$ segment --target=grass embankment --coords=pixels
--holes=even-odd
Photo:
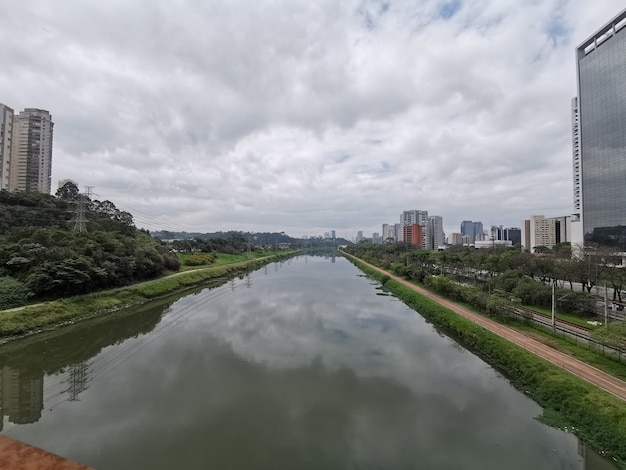
[[[200,266],[156,280],[111,290],[37,304],[18,309],[0,312],[0,340],[54,328],[63,324],[118,310],[182,291],[205,283],[211,280],[233,276],[261,266],[269,262],[285,258],[298,252],[285,252],[251,259],[245,259],[246,255],[218,255],[216,262],[210,266]]]
[[[602,454],[615,458],[621,468],[626,468],[626,404],[619,399],[500,337],[405,286],[377,272],[357,261],[352,260],[362,271],[384,282],[384,287],[432,323],[452,334],[465,346],[481,355],[493,366],[505,374],[516,388],[528,395],[545,409],[540,419],[547,424],[574,432],[581,439]]]

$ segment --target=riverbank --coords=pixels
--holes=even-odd
[[[272,262],[282,260],[299,253],[301,250],[279,253],[275,255],[175,273],[165,277],[120,288],[42,303],[11,310],[0,311],[0,344],[10,340],[54,329],[86,319],[113,312],[167,296],[174,295],[216,280],[238,275]]]
[[[514,386],[545,408],[539,419],[547,424],[572,432],[602,455],[612,457],[622,468],[626,468],[626,403],[618,398],[503,338],[481,326],[417,292],[412,288],[368,266],[352,256],[347,256],[359,269],[383,283],[386,289],[439,328],[444,330],[469,349],[474,351],[509,378]]]

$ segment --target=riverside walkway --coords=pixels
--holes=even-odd
[[[354,259],[383,274],[426,297],[431,299],[443,306],[517,345],[595,385],[626,402],[626,382],[619,379],[573,357],[552,348],[522,333],[507,327],[472,311],[454,302],[420,287],[402,278],[347,253],[341,252],[346,256]]]

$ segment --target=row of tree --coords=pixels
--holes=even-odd
[[[471,281],[487,290],[502,291],[526,304],[542,306],[551,306],[551,284],[555,282],[558,288],[570,291],[561,293],[558,297],[564,297],[560,308],[573,313],[592,313],[594,302],[586,295],[573,291],[574,283],[578,283],[589,293],[596,286],[605,284],[612,289],[615,303],[621,304],[624,285],[626,281],[626,269],[621,268],[621,259],[612,250],[598,247],[589,247],[577,257],[563,255],[569,251],[565,249],[550,253],[532,254],[516,249],[495,246],[491,249],[479,249],[459,247],[444,251],[417,250],[408,243],[392,243],[383,245],[359,244],[347,248],[348,252],[409,278],[423,281],[427,275],[440,274],[465,282]]]
[[[178,270],[180,266],[176,255],[145,232],[136,228],[131,214],[120,210],[110,201],[92,200],[79,192],[75,184],[68,182],[54,196],[33,192],[16,192],[0,191],[0,308],[6,308],[22,304],[28,300],[50,299],[79,294],[106,288],[121,286],[160,275],[165,270]]]

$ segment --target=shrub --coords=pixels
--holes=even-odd
[[[0,310],[26,305],[27,299],[33,295],[25,285],[25,284],[11,277],[6,276],[4,277],[0,277]]]
[[[216,259],[215,255],[208,253],[194,253],[185,259],[184,264],[187,266],[199,266],[206,265],[214,263]]]

